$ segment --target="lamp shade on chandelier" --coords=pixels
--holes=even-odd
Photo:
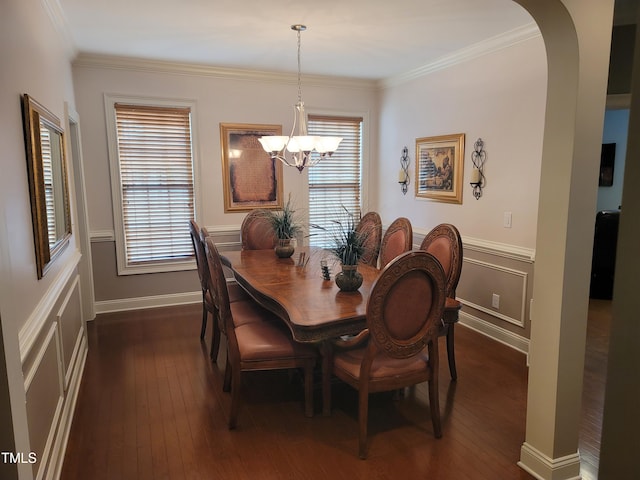
[[[331,156],[337,149],[343,137],[308,135],[307,126],[307,120],[302,99],[300,56],[300,40],[301,32],[307,29],[305,25],[296,24],[291,26],[291,29],[297,32],[297,54],[298,76],[298,99],[294,109],[294,120],[290,136],[263,136],[259,140],[264,150],[274,159],[278,159],[288,166],[295,167],[301,172],[305,167],[314,165],[327,155]],[[319,154],[312,157],[313,152]],[[297,126],[297,134],[294,134]]]

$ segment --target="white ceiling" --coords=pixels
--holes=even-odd
[[[133,57],[258,70],[291,72],[296,70],[296,33],[289,28],[294,23],[305,23],[308,28],[302,35],[302,73],[374,79],[388,78],[422,67],[471,45],[531,23],[530,15],[512,0],[128,0],[57,0],[61,8],[64,27],[79,52]]]

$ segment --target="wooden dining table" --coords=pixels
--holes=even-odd
[[[366,328],[366,309],[371,290],[381,271],[374,267],[364,264],[358,264],[358,271],[363,275],[363,283],[356,292],[343,292],[336,286],[334,277],[342,268],[329,251],[316,247],[297,248],[293,256],[285,259],[277,257],[273,250],[246,250],[221,252],[221,262],[232,270],[236,281],[258,303],[281,318],[288,326],[297,342],[318,344],[323,355],[323,369],[330,368],[328,362],[331,340],[344,335],[356,335]],[[461,302],[447,298],[442,320],[452,328],[457,321]],[[323,385],[323,415],[329,415],[327,394],[330,390]],[[321,264],[323,260],[327,262],[332,276],[329,280],[323,278]]]
[[[359,333],[366,325],[366,309],[370,291],[380,271],[368,265],[359,265],[358,270],[363,276],[363,284],[356,292],[341,292],[335,283],[334,277],[340,270],[340,266],[331,253],[319,247],[298,247],[293,256],[285,259],[277,257],[273,250],[255,250],[227,251],[221,253],[222,263],[231,269],[238,284],[246,290],[258,303],[278,316],[288,325],[295,340],[301,342],[319,343],[342,335]],[[331,280],[322,279],[321,260],[326,260],[330,270]],[[302,253],[304,257],[303,265],[298,264]]]

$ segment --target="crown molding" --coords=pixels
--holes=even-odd
[[[63,10],[58,0],[41,0],[41,3],[44,9],[51,21],[55,29],[61,35],[65,50],[70,59],[77,55],[77,50],[70,28]]]
[[[95,68],[121,70],[191,76],[203,76],[215,78],[245,81],[251,81],[263,83],[297,84],[297,74],[293,73],[264,71],[215,66],[192,63],[186,63],[129,57],[82,53],[77,55],[73,63],[74,68]],[[361,89],[375,89],[379,83],[374,80],[314,75],[304,75],[304,86],[335,87]]]
[[[540,37],[541,33],[536,23],[532,22],[508,31],[444,56],[426,65],[395,76],[389,77],[380,81],[381,88],[390,87],[399,85],[467,61],[484,55],[499,51],[525,41]]]

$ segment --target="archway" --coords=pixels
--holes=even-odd
[[[545,44],[548,66],[547,108],[545,120],[536,245],[536,258],[533,295],[534,301],[532,320],[526,436],[521,452],[520,466],[539,479],[561,479],[580,478],[580,458],[578,452],[578,438],[588,303],[589,271],[592,243],[600,144],[605,104],[610,42],[614,0],[514,0],[529,12],[540,28]]]

